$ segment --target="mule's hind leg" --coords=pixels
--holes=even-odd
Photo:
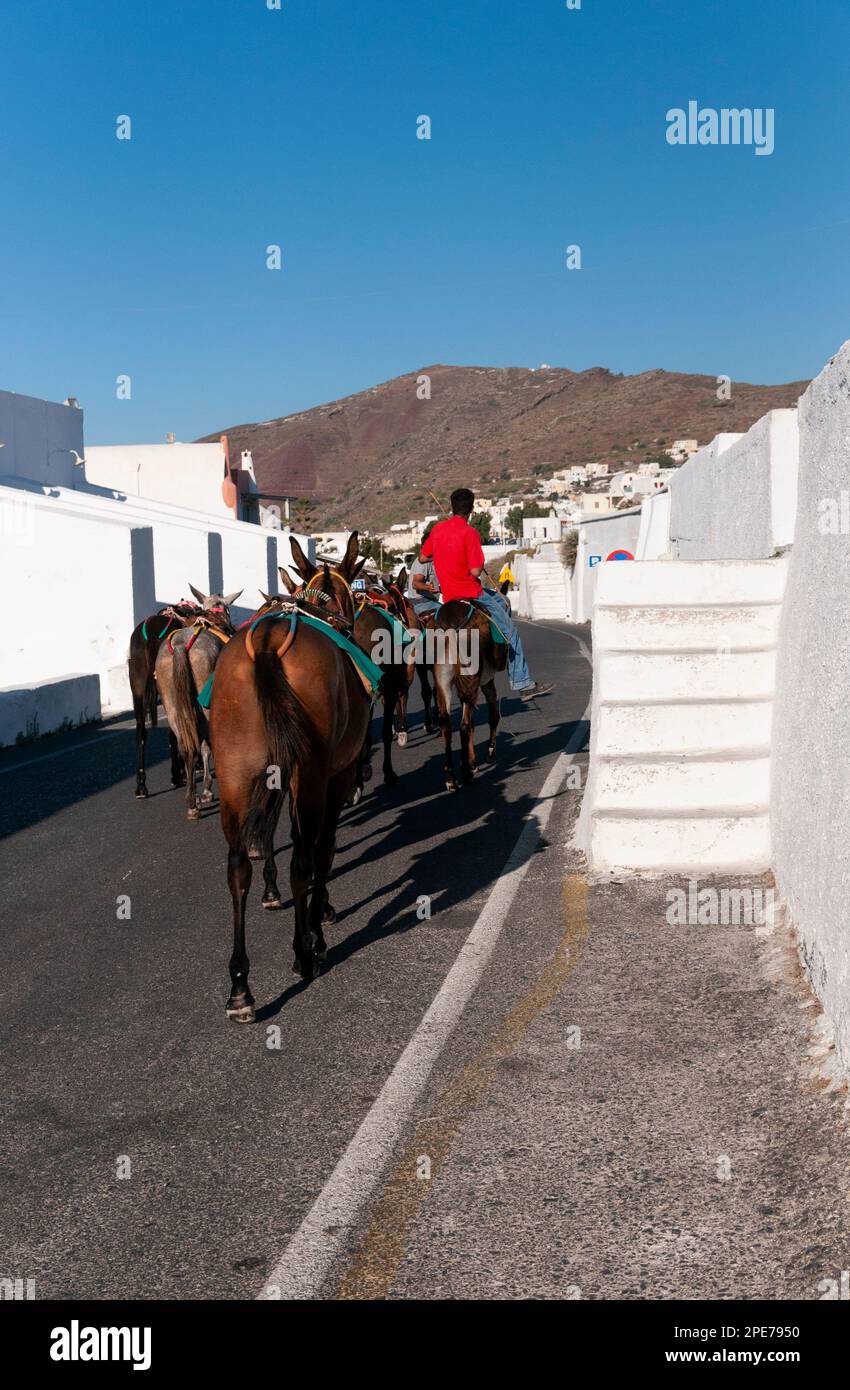
[[[211,750],[209,744],[205,738],[202,742],[203,781],[200,801],[201,805],[209,805],[213,800],[213,794],[211,788],[211,777],[210,766]]]
[[[169,729],[169,738],[171,765],[171,784],[175,789],[185,785],[186,779],[185,767],[181,756],[177,739],[173,731]]]
[[[499,700],[495,685],[495,679],[491,679],[482,685],[481,689],[487,701],[490,733],[487,752],[487,760],[491,763],[495,761],[497,731],[500,720]]]
[[[336,922],[336,913],[330,901],[328,890],[328,884],[336,849],[336,834],[340,812],[348,797],[356,772],[356,765],[337,776],[329,783],[323,824],[316,846],[314,857],[314,882],[310,908],[312,927],[317,937],[317,951],[320,962],[326,959],[327,949],[321,926]]]
[[[408,687],[405,682],[399,693],[396,707],[398,728],[397,737],[399,747],[405,747],[408,741],[407,707],[408,701]]]
[[[189,751],[185,756],[186,780],[187,792],[186,796],[187,818],[191,820],[200,820],[200,808],[197,801],[196,788],[197,754],[193,751]]]
[[[231,844],[228,860],[228,880],[233,906],[233,926],[234,930],[233,951],[230,961],[231,993],[226,1006],[227,1015],[234,1021],[242,1023],[253,1023],[255,1017],[254,1000],[248,984],[249,960],[246,949],[245,934],[245,910],[252,877],[252,864],[244,848]]]
[[[462,782],[467,783],[472,780],[477,767],[474,744],[474,734],[475,700],[463,700],[460,731],[461,747],[461,772]]]
[[[432,712],[432,702],[433,696],[430,682],[428,676],[428,668],[422,663],[417,666],[420,689],[425,711],[424,726],[426,734],[434,733],[434,722]]]
[[[319,942],[323,942],[320,929],[317,933],[313,924],[310,911],[309,892],[314,873],[315,848],[320,834],[324,818],[324,797],[319,798],[317,791],[302,793],[300,786],[292,806],[292,832],[293,848],[290,876],[295,918],[293,944],[294,957],[293,970],[309,982],[319,973],[320,963],[318,954]]]
[[[264,867],[263,872],[265,885],[261,903],[262,907],[266,909],[277,909],[283,905],[277,880],[277,870],[272,837],[265,848]]]
[[[387,690],[383,703],[383,721],[382,732],[384,753],[383,762],[383,777],[386,785],[393,786],[398,782],[398,777],[392,767],[393,712],[398,698],[398,684],[388,676],[384,677]]]
[[[137,780],[135,795],[137,799],[144,799],[148,797],[148,792],[146,784],[145,753],[147,734],[144,697],[133,693],[133,706],[136,728]]]
[[[435,671],[436,700],[439,717],[439,722],[444,742],[444,776],[447,790],[458,790],[458,784],[455,777],[452,752],[451,686],[453,671],[447,666],[436,666]]]

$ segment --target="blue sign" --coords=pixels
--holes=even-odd
[[[602,561],[602,555],[588,555],[588,563],[591,568],[598,564]]]
[[[352,583],[351,587],[355,591],[362,591],[366,589],[366,580],[362,578],[356,578]]]

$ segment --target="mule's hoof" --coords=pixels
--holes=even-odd
[[[373,775],[373,771],[371,763],[364,763],[361,770],[361,775],[363,783],[367,783],[371,781]]]
[[[457,782],[453,779],[452,780],[446,779],[445,786],[447,791],[452,792],[459,790]]]
[[[335,923],[337,919],[337,915],[333,906],[329,901],[325,906],[321,920],[323,924],[331,924]]]
[[[278,894],[269,898],[263,897],[261,901],[261,906],[265,909],[280,909],[282,906],[282,900]]]
[[[350,799],[350,804],[355,807],[361,800],[363,795],[363,791],[361,787],[356,787],[353,792]]]
[[[200,821],[200,809],[198,806],[187,809],[187,819],[191,821]]]
[[[398,733],[398,744],[400,748],[404,748],[407,744],[408,740],[408,732],[403,730]]]
[[[242,1000],[228,1001],[226,1008],[227,1017],[234,1022],[244,1024],[253,1024],[255,1020],[255,1004],[253,1000],[248,1001],[243,998]]]
[[[204,790],[199,798],[202,805],[210,805],[213,801],[213,794],[211,790]]]
[[[394,787],[399,781],[398,775],[391,771],[384,773],[384,784],[387,786]]]
[[[314,954],[305,963],[296,957],[293,966],[293,973],[299,976],[307,983],[311,982],[319,975],[321,966],[318,959]]]
[[[135,797],[137,799],[147,799],[149,795],[147,788],[143,787],[136,790]]]

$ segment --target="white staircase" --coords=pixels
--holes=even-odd
[[[637,562],[600,566],[593,623],[594,685],[590,764],[578,835],[593,872],[643,871],[758,872],[770,863],[769,754],[777,634],[785,579],[784,559],[757,561],[701,562]]]
[[[556,619],[564,622],[569,616],[567,600],[566,572],[564,566],[558,561],[535,559],[529,561],[527,568],[530,608],[530,616],[534,619]]]

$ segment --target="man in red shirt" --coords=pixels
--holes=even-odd
[[[509,644],[508,665],[510,685],[524,701],[547,694],[554,688],[554,682],[543,684],[533,681],[528,671],[520,638],[504,600],[493,590],[483,589],[480,579],[485,564],[479,533],[468,522],[474,506],[474,494],[469,489],[459,488],[451,494],[452,517],[435,525],[421,549],[422,558],[432,558],[444,603],[454,599],[473,599],[489,612],[507,639]]]

